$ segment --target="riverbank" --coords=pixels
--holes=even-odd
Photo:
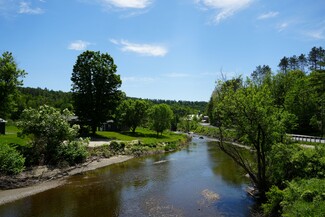
[[[70,167],[66,169],[54,169],[52,170],[46,167],[38,167],[31,171],[27,171],[19,175],[17,185],[27,185],[24,187],[0,191],[0,205],[24,198],[32,195],[40,193],[44,191],[58,187],[64,184],[67,177],[89,171],[108,166],[114,164],[123,162],[129,160],[133,158],[133,156],[124,156],[120,155],[118,156],[114,156],[110,158],[103,158],[85,163],[81,165],[74,167]],[[13,181],[7,177],[2,177],[2,185],[9,184]]]

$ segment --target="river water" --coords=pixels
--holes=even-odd
[[[215,142],[194,137],[191,144],[182,150],[177,152],[134,159],[125,162],[75,176],[69,178],[66,184],[57,188],[7,204],[0,206],[0,217],[7,217],[64,217],[74,216],[78,217],[123,216],[127,217],[132,216],[169,216],[191,217],[206,216],[226,216],[243,217],[250,216],[250,211],[255,202],[246,194],[245,189],[249,182],[242,171],[222,152],[218,149]]]

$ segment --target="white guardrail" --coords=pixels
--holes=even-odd
[[[299,141],[313,142],[316,143],[324,143],[325,145],[325,138],[312,136],[303,135],[291,134],[286,134],[289,136],[294,140]]]

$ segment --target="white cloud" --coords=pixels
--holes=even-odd
[[[181,78],[190,77],[190,74],[182,73],[171,73],[163,75],[170,78]]]
[[[317,40],[324,40],[325,38],[325,29],[319,29],[315,30],[310,30],[303,33],[310,38]]]
[[[240,10],[241,10],[249,6],[254,0],[194,0],[197,4],[201,5],[207,9],[215,10],[216,11],[216,15],[214,17],[214,22],[218,24],[219,23],[223,20],[233,15]]]
[[[280,13],[278,12],[276,12],[272,11],[267,13],[262,14],[257,18],[260,20],[267,19],[275,17]]]
[[[289,24],[288,22],[283,22],[279,24],[278,23],[277,28],[279,32],[283,31],[288,28]]]
[[[32,8],[30,3],[28,2],[20,2],[19,7],[18,13],[21,14],[40,14],[44,13],[44,10],[38,7],[34,8]]]
[[[101,4],[108,6],[113,6],[119,8],[140,9],[143,9],[149,6],[152,2],[152,0],[100,0]]]
[[[150,77],[140,77],[130,76],[128,77],[124,77],[122,78],[123,82],[136,82],[136,83],[140,82],[145,83],[149,83],[154,81],[157,79]]]
[[[120,40],[120,41],[113,39],[109,40],[114,44],[120,46],[122,51],[125,52],[131,52],[146,56],[154,56],[161,57],[165,56],[168,52],[168,50],[166,47],[157,45],[147,44],[138,44],[129,42],[125,40]]]
[[[78,41],[75,41],[69,44],[68,49],[73,50],[79,51],[86,50],[89,45],[91,45],[91,43],[84,41],[80,40],[76,40]]]

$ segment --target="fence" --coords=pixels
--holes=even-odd
[[[292,139],[298,141],[303,141],[317,143],[325,143],[325,138],[312,136],[302,135],[292,134],[288,134],[289,137],[290,135]]]

